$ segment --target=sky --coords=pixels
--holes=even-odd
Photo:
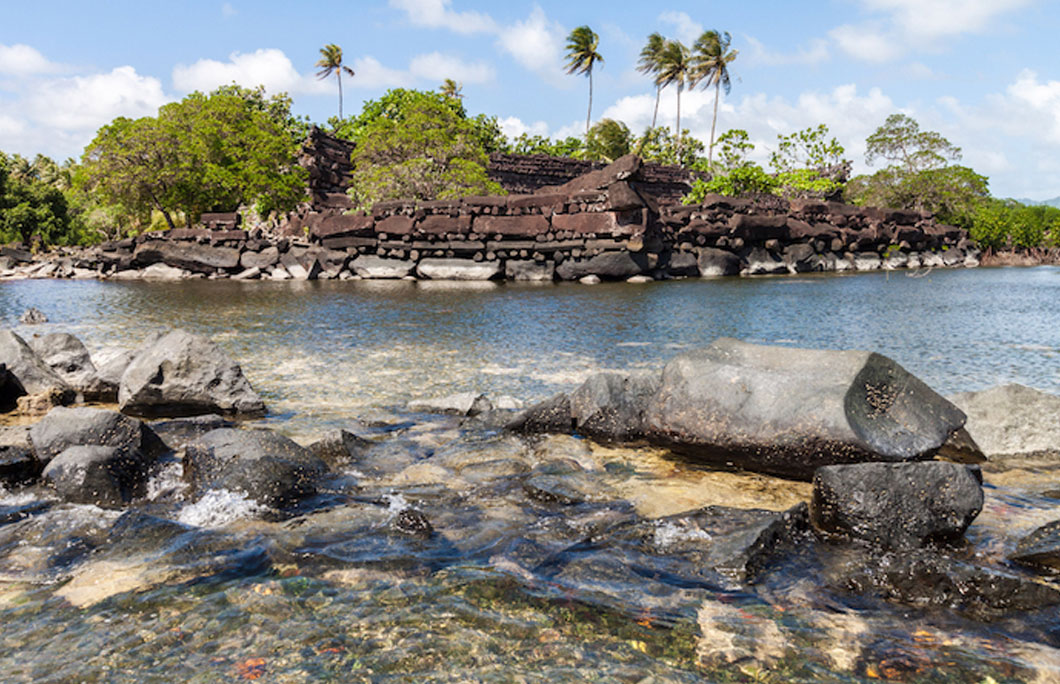
[[[382,0],[317,4],[242,0],[156,3],[123,0],[32,3],[0,0],[0,151],[77,159],[98,128],[118,116],[141,117],[195,90],[207,91],[232,82],[291,94],[295,112],[321,123],[338,112],[336,79],[317,80],[314,67],[323,44],[338,43],[356,76],[343,79],[345,114],[357,113],[363,100],[376,98],[392,87],[437,88],[446,77],[460,82],[468,112],[496,115],[506,134],[533,133],[560,137],[583,134],[588,100],[588,79],[564,73],[565,38],[572,28],[586,24],[599,34],[604,64],[594,72],[593,119],[616,118],[637,132],[651,123],[655,86],[635,68],[647,35],[656,31],[689,44],[706,28],[730,33],[739,55],[730,67],[733,90],[719,102],[718,134],[733,127],[747,130],[756,146],[753,157],[764,163],[780,135],[825,123],[846,149],[858,172],[866,172],[864,141],[892,112],[906,113],[963,149],[962,163],[989,177],[993,195],[1043,200],[1060,196],[1060,4],[1055,0],[806,0],[655,2],[576,1]],[[714,92],[698,90],[682,95],[682,125],[703,141],[709,139]],[[659,125],[674,125],[676,92],[663,92]]]

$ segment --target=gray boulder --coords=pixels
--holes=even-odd
[[[307,448],[311,453],[333,468],[339,467],[358,461],[367,449],[371,446],[372,442],[346,430],[338,429],[327,433],[320,439],[310,444]]]
[[[165,446],[153,431],[140,420],[104,409],[55,407],[30,429],[29,438],[37,458],[46,465],[60,453],[73,446],[110,446],[128,453],[138,452],[151,459],[165,451]]]
[[[1023,455],[1050,452],[1060,457],[1060,397],[1018,384],[1010,384],[982,391],[961,393],[949,397],[950,401],[967,414],[966,428],[970,436],[989,458],[1010,455]]]
[[[265,413],[264,403],[245,377],[239,365],[232,361],[218,346],[203,338],[178,329],[168,333],[137,355],[124,372],[119,387],[118,399],[121,410],[132,415],[174,417],[212,413],[255,415]]]
[[[279,434],[266,430],[244,430],[233,428],[223,428],[210,432],[185,446],[184,467],[185,476],[199,496],[212,489],[224,489],[235,492],[241,492],[263,504],[274,507],[287,506],[315,493],[317,480],[327,472],[327,465],[307,449]]]
[[[235,427],[234,423],[216,414],[207,414],[198,416],[157,421],[150,424],[150,428],[162,441],[168,449],[175,451],[183,447],[188,443],[214,430],[222,428]]]
[[[944,462],[917,463],[871,463],[821,467],[813,477],[814,492],[810,509],[812,522],[817,529],[827,534],[864,541],[882,549],[898,550],[922,547],[930,543],[955,541],[961,537],[983,507],[982,475],[978,467]]]
[[[558,278],[562,280],[575,280],[594,275],[606,280],[624,280],[630,277],[644,273],[650,270],[650,263],[646,254],[624,251],[619,252],[605,252],[587,260],[579,261],[567,260],[557,266],[555,271]]]
[[[878,354],[860,351],[823,351],[752,345],[724,337],[706,348],[681,354],[664,367],[660,388],[646,411],[648,439],[699,459],[808,481],[819,466],[863,462],[895,462],[929,459],[965,421],[963,413],[893,361]]]
[[[7,486],[16,486],[26,484],[36,479],[42,469],[40,463],[33,454],[31,449],[26,447],[10,445],[0,445],[0,485]]]
[[[407,260],[383,258],[372,255],[362,255],[353,260],[349,266],[355,274],[365,279],[401,279],[410,275],[416,266],[415,262]]]
[[[69,333],[52,333],[41,336],[34,336],[29,341],[30,346],[46,364],[60,376],[69,386],[89,400],[115,401],[117,397],[117,383],[107,381],[100,377],[87,349],[79,339]]]
[[[133,256],[134,263],[139,266],[148,266],[155,263],[161,262],[169,266],[209,275],[220,269],[235,269],[240,263],[240,251],[236,248],[216,246],[183,241],[161,240],[150,240],[137,246]]]
[[[121,377],[132,361],[143,348],[136,350],[107,349],[97,354],[95,361],[98,376],[105,383],[112,384],[116,387],[120,386]],[[160,337],[156,335],[151,338],[152,343]]]
[[[698,250],[698,266],[701,277],[716,277],[738,275],[741,269],[741,260],[737,255],[722,249],[703,247]]]
[[[627,375],[615,373],[601,373],[590,377],[570,395],[570,412],[574,422],[574,428],[581,434],[605,441],[626,442],[641,439],[646,435],[645,414],[648,404],[658,389],[660,380],[658,373],[642,372]]]
[[[6,366],[8,372],[16,379],[26,394],[34,395],[46,393],[53,390],[67,391],[71,389],[67,383],[51,368],[46,364],[20,336],[9,330],[0,330],[0,362]]]
[[[1020,541],[1015,552],[1009,556],[1010,560],[1020,564],[1040,569],[1047,569],[1053,571],[1060,571],[1060,519],[1040,527]]]
[[[43,479],[55,489],[63,500],[74,503],[91,504],[106,508],[119,508],[127,504],[142,492],[142,486],[146,478],[147,466],[141,454],[110,446],[73,446],[63,451],[50,461],[42,473]]]
[[[523,282],[551,282],[555,276],[555,267],[554,262],[548,261],[539,262],[531,260],[506,260],[505,265],[505,278],[512,281]]]
[[[528,408],[519,413],[506,425],[505,429],[513,432],[530,434],[549,433],[568,433],[572,430],[573,422],[570,397],[562,393]]]
[[[493,279],[502,274],[501,263],[496,261],[478,262],[470,259],[442,258],[425,258],[420,261],[416,268],[417,275],[422,278],[437,280],[477,281],[485,281]]]

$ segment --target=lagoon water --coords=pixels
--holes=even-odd
[[[94,351],[135,346],[150,333],[178,326],[213,338],[238,360],[271,409],[264,423],[303,442],[357,417],[373,423],[374,457],[343,472],[319,500],[292,520],[270,517],[236,494],[221,491],[187,502],[173,468],[156,473],[142,511],[158,517],[111,530],[120,513],[55,503],[41,490],[0,493],[0,679],[7,681],[576,681],[663,682],[914,681],[1060,682],[1060,620],[1054,613],[985,617],[974,610],[913,606],[843,593],[844,560],[793,551],[753,588],[673,580],[690,569],[615,548],[556,560],[556,552],[618,520],[655,518],[710,504],[782,510],[809,497],[809,485],[699,468],[656,449],[609,449],[567,437],[531,444],[447,418],[410,415],[403,408],[409,400],[471,390],[532,402],[572,388],[590,373],[608,369],[661,368],[671,356],[723,336],[786,346],[871,349],[890,356],[943,394],[1017,382],[1060,394],[1060,267],[680,281],[666,283],[539,286],[413,282],[210,282],[152,283],[31,280],[0,283],[0,320],[23,335],[68,330]],[[1047,480],[1060,489],[1056,470],[1031,467],[988,477],[987,506],[969,533],[978,558],[999,560],[1022,534],[1057,517],[1059,501],[1042,491]],[[609,493],[596,502],[560,509],[526,500],[518,478],[557,457],[577,462]],[[395,517],[410,506],[426,512],[437,533],[430,541],[393,533]],[[667,521],[653,528],[656,547],[688,544],[689,531]],[[40,501],[48,507],[10,525],[2,513]],[[51,319],[43,326],[19,326],[18,316],[33,305]],[[159,528],[161,518],[187,527]]]

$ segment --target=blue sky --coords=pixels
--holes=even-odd
[[[338,111],[335,82],[314,79],[314,64],[324,43],[339,43],[357,76],[344,80],[346,113],[395,86],[434,88],[447,76],[461,82],[468,110],[497,115],[507,133],[577,134],[584,129],[587,79],[563,74],[563,39],[572,28],[587,23],[598,33],[605,64],[596,74],[593,118],[620,118],[636,131],[650,123],[655,89],[634,67],[645,36],[654,31],[690,42],[704,29],[728,30],[740,55],[732,66],[733,90],[721,103],[718,130],[745,128],[757,144],[756,157],[765,160],[778,135],[825,122],[845,146],[858,171],[864,171],[864,140],[891,112],[906,112],[964,149],[964,163],[989,176],[994,195],[1045,199],[1060,196],[1060,13],[1054,0],[864,0],[621,3],[596,1],[483,2],[476,0],[385,0],[317,4],[244,0],[149,3],[139,1],[25,3],[3,0],[0,27],[0,150],[77,158],[98,127],[119,115],[143,116],[195,89],[206,90],[233,81],[291,93],[297,112],[321,122]],[[682,97],[682,124],[703,140],[709,137],[713,93],[696,91]],[[664,94],[659,123],[672,126],[675,105],[673,92]]]

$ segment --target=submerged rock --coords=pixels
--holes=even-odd
[[[917,548],[933,542],[947,542],[959,539],[983,507],[982,475],[978,467],[944,462],[890,464],[874,463],[821,467],[814,476],[814,494],[810,509],[814,526],[824,533],[860,540],[885,549],[906,549]]]
[[[433,399],[420,399],[409,402],[407,409],[414,412],[451,414],[451,415],[472,416],[493,410],[493,406],[489,399],[483,394],[472,392],[464,392]]]
[[[28,483],[36,479],[41,471],[41,465],[29,448],[10,445],[0,445],[0,485],[11,487]]]
[[[515,432],[528,434],[547,433],[569,433],[573,426],[573,421],[570,397],[565,394],[559,394],[551,398],[528,408],[518,414],[506,425],[506,429]]]
[[[1060,520],[1041,526],[1020,541],[1015,552],[1009,556],[1010,560],[1020,564],[1042,569],[1047,569],[1055,572],[1060,571]]]
[[[119,508],[127,504],[140,494],[147,475],[147,464],[141,453],[112,446],[71,446],[52,458],[42,473],[43,479],[55,489],[63,500],[74,503],[91,504],[106,508]]]
[[[232,361],[218,346],[206,339],[178,329],[163,336],[138,354],[122,375],[118,397],[121,410],[134,415],[174,417],[211,413],[257,415],[265,412],[264,403],[245,377],[239,365]]]
[[[961,393],[949,397],[950,401],[967,414],[966,430],[988,457],[1048,452],[1055,453],[1060,459],[1060,397],[1018,384],[1009,384],[982,391]]]
[[[43,419],[31,427],[29,435],[36,456],[43,464],[47,464],[57,455],[72,446],[103,446],[114,447],[126,453],[139,453],[152,460],[165,450],[165,446],[154,432],[140,420],[109,410],[82,407],[78,408],[57,407],[49,412]]]
[[[244,430],[233,428],[223,428],[210,432],[185,446],[184,474],[199,496],[214,488],[243,493],[266,506],[281,507],[296,503],[303,498],[315,493],[317,480],[328,471],[327,465],[307,449],[279,434],[266,430]]]
[[[682,354],[665,366],[659,391],[649,404],[646,415],[649,439],[700,459],[798,479],[810,479],[817,468],[824,465],[878,461],[894,462],[929,459],[966,420],[963,413],[893,361],[876,353],[857,351],[822,351],[753,345],[730,339],[719,339],[707,348]]]
[[[339,429],[327,433],[320,439],[307,446],[309,451],[324,462],[330,467],[335,468],[357,461],[373,443],[347,430]]]

